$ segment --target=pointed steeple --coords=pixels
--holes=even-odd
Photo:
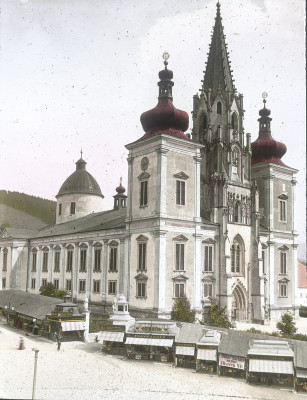
[[[210,89],[213,97],[214,97],[219,89],[222,91],[226,91],[234,92],[235,88],[231,72],[227,49],[220,10],[220,5],[218,1],[217,6],[217,10],[210,48],[206,69],[203,82],[202,90],[206,92]]]

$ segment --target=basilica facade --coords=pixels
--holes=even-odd
[[[57,288],[70,291],[74,300],[83,302],[86,296],[93,305],[111,304],[115,296],[122,293],[127,297],[132,311],[169,318],[174,299],[186,295],[199,318],[213,301],[226,308],[229,319],[257,321],[278,317],[285,311],[296,313],[295,292],[297,285],[297,236],[294,229],[294,195],[296,170],[284,164],[281,159],[286,151],[285,145],[273,139],[271,132],[271,112],[266,106],[265,94],[262,108],[259,112],[259,137],[251,143],[251,135],[244,131],[243,95],[237,93],[232,76],[221,18],[218,4],[210,49],[200,92],[193,99],[192,135],[186,134],[189,123],[189,115],[173,106],[173,72],[168,69],[168,54],[164,52],[164,67],[159,73],[158,106],[141,114],[141,123],[145,133],[126,146],[128,153],[128,183],[126,191],[121,182],[115,191],[113,210],[103,211],[103,195],[97,182],[87,170],[82,156],[76,164],[76,170],[65,180],[57,196],[56,224],[39,230],[6,228],[0,239],[0,268],[2,291],[9,288],[38,293],[40,288],[50,282]]]

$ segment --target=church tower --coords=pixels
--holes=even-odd
[[[279,319],[283,312],[289,312],[298,313],[298,309],[295,305],[295,293],[297,286],[297,234],[294,227],[294,193],[296,182],[295,176],[297,170],[286,165],[281,159],[287,151],[286,145],[273,139],[271,132],[271,112],[266,106],[267,93],[263,93],[263,99],[264,106],[259,112],[259,137],[251,144],[252,152],[252,178],[256,180],[259,190],[260,234],[261,247],[259,275],[253,277],[253,285],[260,286],[263,293],[261,304],[265,311],[266,318]]]
[[[201,199],[201,215],[204,219],[220,225],[219,244],[220,251],[219,272],[220,279],[216,291],[216,301],[227,308],[228,317],[243,320],[249,320],[261,318],[260,311],[254,309],[251,288],[252,268],[258,268],[258,244],[256,239],[258,235],[258,190],[251,180],[251,155],[250,134],[245,134],[243,124],[244,117],[243,100],[243,94],[238,94],[233,80],[230,60],[224,33],[219,3],[217,3],[217,10],[209,52],[200,93],[194,96],[193,107],[193,126],[192,137],[194,141],[203,145],[202,152],[200,193]]]
[[[157,106],[141,115],[141,121],[145,134],[138,140],[126,146],[129,151],[128,162],[128,179],[127,230],[130,242],[129,251],[130,255],[127,268],[130,274],[130,280],[128,297],[131,308],[154,313],[160,317],[169,317],[173,305],[174,299],[186,295],[201,316],[201,267],[198,261],[201,253],[200,184],[200,153],[201,145],[192,141],[184,132],[188,129],[189,118],[187,112],[176,109],[173,104],[172,88],[174,84],[172,71],[168,69],[168,53],[163,53],[165,69],[159,72],[159,93]]]

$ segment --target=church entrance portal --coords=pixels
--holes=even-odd
[[[240,285],[237,285],[234,290],[233,292],[232,305],[232,317],[233,319],[238,321],[247,320],[247,313],[246,296],[243,289]]]

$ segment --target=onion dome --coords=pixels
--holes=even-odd
[[[126,189],[122,186],[122,178],[120,178],[120,184],[116,189],[117,194],[120,196],[121,196],[125,193]]]
[[[82,158],[82,154],[81,157],[76,163],[76,171],[69,176],[62,185],[56,197],[57,198],[60,196],[68,194],[86,194],[95,195],[99,196],[103,198],[104,197],[101,192],[101,190],[97,182],[91,174],[86,171],[86,162]]]
[[[174,82],[172,82],[173,72],[167,69],[168,64],[167,60],[169,57],[168,52],[163,54],[165,69],[159,72],[160,83],[158,81],[159,91],[158,103],[156,107],[143,113],[140,118],[143,128],[146,133],[140,140],[143,140],[149,137],[159,134],[166,134],[187,140],[191,140],[183,133],[188,129],[189,117],[187,112],[176,109],[173,104],[172,89]]]
[[[270,123],[272,119],[270,117],[271,111],[266,108],[266,100],[267,94],[265,93],[263,94],[264,100],[263,99],[264,107],[259,112],[260,118],[258,119],[259,123],[259,135],[257,140],[251,144],[252,152],[251,164],[253,165],[261,163],[272,163],[284,166],[286,165],[280,160],[287,151],[286,145],[273,139],[271,135]]]

